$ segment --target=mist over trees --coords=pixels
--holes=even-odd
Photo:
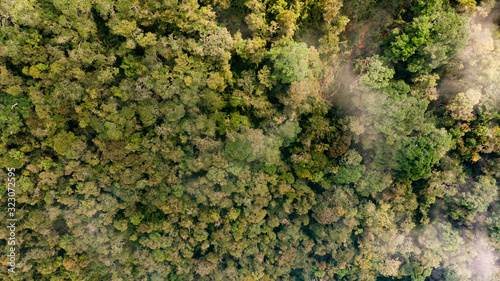
[[[125,0],[73,1],[45,0],[0,2],[0,190],[2,206],[7,208],[7,168],[16,168],[16,237],[18,261],[15,274],[7,272],[8,213],[1,210],[2,280],[381,280],[500,280],[500,207],[499,203],[500,162],[500,2],[461,0],[349,1],[224,0],[182,1]]]

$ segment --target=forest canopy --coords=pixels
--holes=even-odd
[[[1,280],[359,280],[500,280],[500,57],[500,2],[492,0],[406,0],[400,1],[344,0],[201,0],[165,1],[143,0],[0,1],[0,173],[2,269]],[[11,178],[16,182],[16,272],[8,272],[9,236],[7,203]]]

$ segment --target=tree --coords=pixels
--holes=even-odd
[[[363,175],[367,168],[363,165],[358,165],[360,164],[356,165],[343,165],[339,167],[337,174],[336,173],[334,179],[337,183],[341,184],[344,184],[353,183],[360,179]]]
[[[498,193],[495,179],[487,176],[480,176],[477,181],[472,182],[468,182],[461,188],[459,193],[454,200],[460,205],[472,211],[485,212],[490,205],[495,199]]]
[[[465,18],[455,13],[441,1],[437,1],[422,2],[414,6],[413,10],[416,15],[411,23],[407,23],[401,28],[395,28],[389,37],[390,47],[390,53],[387,57],[391,57],[395,61],[408,61],[408,71],[415,73],[428,73],[445,64],[457,56],[457,55],[464,46],[468,37]]]
[[[294,81],[299,81],[305,78],[308,74],[308,56],[310,51],[305,43],[299,43],[287,40],[284,46],[277,46],[272,48],[266,52],[266,56],[270,61],[274,67],[273,75],[276,79],[280,79],[284,83],[290,83]]]
[[[423,178],[428,178],[431,174],[432,168],[439,160],[451,147],[451,137],[443,129],[439,130],[435,129],[433,130],[414,137],[404,137],[399,139],[396,143],[396,148],[393,154],[396,161],[393,168],[401,172],[400,176],[405,179],[409,179],[413,181]]]
[[[250,157],[252,153],[251,143],[247,140],[242,138],[243,137],[236,137],[234,140],[228,141],[225,147],[225,151],[229,159],[243,161]]]
[[[451,116],[455,119],[462,120],[470,120],[474,118],[473,111],[474,107],[480,102],[481,96],[481,92],[474,89],[470,89],[465,92],[458,93],[456,97],[451,101],[447,108],[451,112]]]
[[[233,40],[230,34],[226,28],[219,28],[207,34],[202,34],[200,38],[200,42],[203,49],[203,54],[217,61],[225,62],[229,60],[231,56],[230,52],[233,47]]]
[[[63,131],[54,137],[54,143],[53,147],[56,152],[61,155],[69,159],[79,159],[82,155],[82,154],[86,149],[86,144],[84,140],[80,139],[71,132],[67,132]]]

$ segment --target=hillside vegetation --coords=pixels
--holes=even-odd
[[[2,267],[1,280],[154,280],[240,280],[244,281],[271,280],[500,280],[499,252],[500,248],[500,38],[498,29],[500,5],[498,1],[450,0],[345,0],[87,0],[0,1],[0,170]],[[8,273],[7,183],[8,169],[15,168],[16,194],[16,273]]]

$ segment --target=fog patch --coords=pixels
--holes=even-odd
[[[469,266],[469,270],[471,271],[473,279],[481,278],[484,280],[491,280],[489,279],[500,274],[500,268],[498,264],[498,254],[494,249],[489,243],[488,239],[483,233],[477,234],[475,239],[470,247],[476,250],[476,257],[474,258]]]

